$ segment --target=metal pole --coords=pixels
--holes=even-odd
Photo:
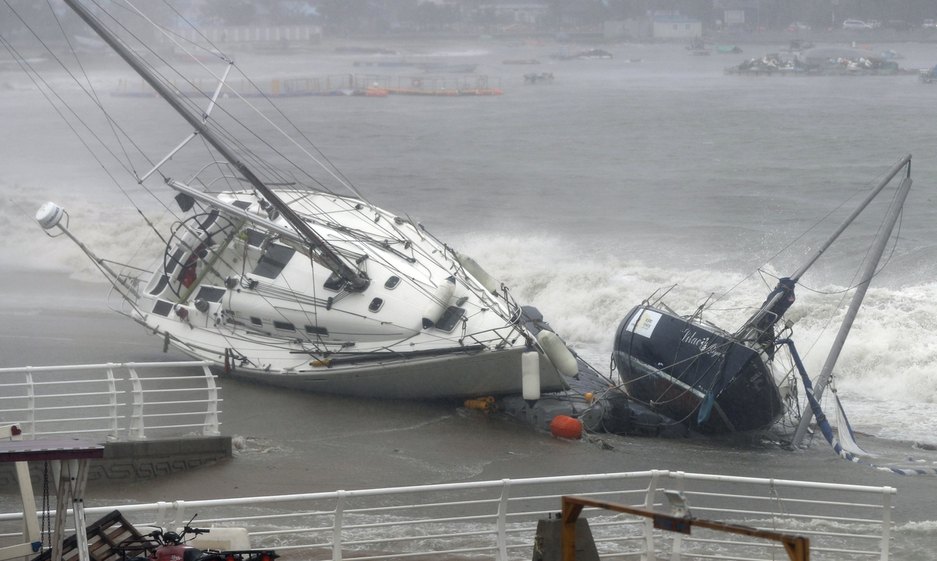
[[[840,226],[831,236],[801,268],[790,277],[792,280],[797,281],[816,261],[871,202],[891,181],[903,167],[910,163],[911,159],[911,154],[905,156],[895,164],[879,184]]]
[[[911,178],[907,175],[899,186],[894,204],[886,218],[885,222],[871,249],[870,257],[867,262],[849,308],[828,356],[819,376],[814,385],[814,395],[819,402],[823,391],[831,376],[832,372],[864,297],[873,276],[902,209],[912,183]],[[792,446],[800,446],[813,415],[811,408],[806,407],[792,441]]]
[[[240,160],[235,152],[217,138],[213,132],[202,121],[202,115],[197,116],[193,114],[183,105],[166,85],[157,79],[123,43],[77,0],[63,0],[71,8],[152,87],[175,110],[227,160],[256,189],[276,208],[287,222],[310,244],[310,257],[316,256],[330,269],[334,271],[351,284],[353,290],[361,291],[367,288],[369,281],[366,277],[349,266],[293,210],[275,194],[244,164]]]
[[[903,167],[910,164],[911,158],[910,154],[900,159],[889,171],[878,185],[839,227],[795,273],[789,277],[796,283],[799,279],[823,254],[870,203],[892,180]],[[741,332],[750,327],[754,327],[773,306],[782,295],[780,294],[764,304],[745,324],[740,330]]]

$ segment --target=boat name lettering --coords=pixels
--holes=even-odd
[[[721,346],[711,341],[709,336],[701,337],[695,330],[694,332],[688,329],[683,332],[682,342],[699,348],[700,352],[715,357],[721,357],[725,355],[725,350]]]

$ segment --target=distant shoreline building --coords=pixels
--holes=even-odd
[[[320,43],[322,39],[322,27],[314,25],[295,25],[293,26],[238,26],[212,27],[195,30],[190,28],[175,30],[175,34],[185,41],[189,41],[195,44],[202,42],[206,39],[215,45],[235,45],[249,49],[280,48],[288,48]]]
[[[701,21],[677,14],[673,14],[661,15],[660,14],[652,16],[652,35],[654,39],[664,40],[685,39],[702,38],[702,23]]]

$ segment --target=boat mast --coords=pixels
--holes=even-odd
[[[872,201],[892,180],[901,170],[907,166],[907,174],[910,175],[910,167],[911,155],[909,154],[900,159],[889,171],[879,184],[840,226],[831,236],[796,272],[789,277],[789,284],[790,292],[794,291],[792,286],[797,283],[801,277],[822,255]],[[780,316],[771,319],[769,325],[758,327],[762,321],[787,292],[781,289],[784,278],[777,289],[773,292],[758,311],[747,321],[739,331],[743,339],[751,337],[757,337],[780,320]]]
[[[910,176],[910,166],[908,166],[908,175],[904,178],[899,186],[895,201],[870,251],[871,256],[867,262],[849,308],[828,356],[814,385],[813,392],[815,399],[819,401],[832,373],[834,367],[875,272],[897,220],[901,212],[912,183]],[[802,415],[791,444],[795,447],[800,446],[813,415],[813,410],[808,406]]]
[[[195,116],[180,102],[166,85],[159,81],[121,41],[77,0],[63,0],[73,10],[112,48],[175,110],[251,184],[309,244],[310,257],[318,260],[345,280],[353,291],[364,291],[368,286],[370,281],[365,274],[351,267],[299,216],[254,174],[238,157],[236,153],[225,144],[202,122],[200,117]]]

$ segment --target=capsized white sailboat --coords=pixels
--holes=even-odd
[[[287,163],[287,170],[277,167],[263,154],[249,148],[217,115],[230,116],[238,94],[222,96],[227,70],[213,93],[206,93],[203,108],[181,97],[171,82],[125,43],[134,39],[119,35],[77,0],[64,1],[192,127],[193,133],[137,180],[142,183],[159,179],[175,192],[175,223],[161,235],[164,248],[147,270],[117,267],[100,258],[70,231],[64,210],[51,202],[41,207],[35,218],[47,232],[68,235],[93,260],[122,298],[122,312],[186,354],[224,367],[233,374],[286,387],[359,396],[398,398],[435,398],[548,392],[567,388],[564,377],[576,374],[562,364],[575,364],[564,345],[542,344],[523,324],[522,311],[506,287],[497,283],[474,262],[435,238],[421,225],[383,210],[359,196],[335,194],[273,149],[273,159]],[[205,141],[210,157],[202,167],[180,172],[174,156],[199,144],[195,138]]]

